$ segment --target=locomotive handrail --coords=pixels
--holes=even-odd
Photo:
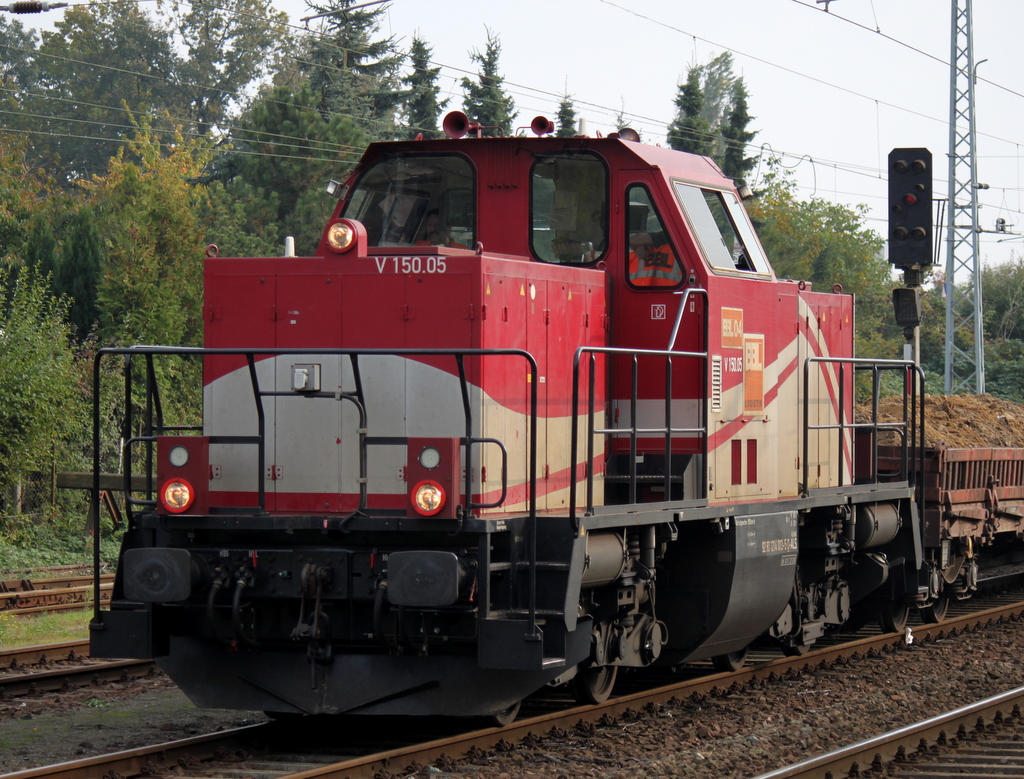
[[[582,346],[574,353],[570,459],[571,467],[575,472],[578,454],[579,414],[579,387],[581,360],[584,354],[589,355],[588,365],[587,436],[587,464],[586,473],[587,495],[586,514],[594,511],[593,483],[594,475],[594,435],[623,436],[628,435],[630,439],[630,472],[629,477],[630,503],[636,503],[637,475],[636,470],[637,438],[643,433],[663,435],[665,439],[665,467],[664,482],[666,501],[671,495],[671,448],[673,435],[679,433],[696,433],[701,439],[701,455],[705,462],[707,454],[707,423],[697,427],[677,428],[672,426],[672,411],[673,357],[700,359],[706,372],[707,351],[698,352]],[[627,428],[596,428],[595,423],[595,367],[597,354],[628,356],[632,358],[630,412],[631,425]],[[637,428],[638,360],[639,356],[662,356],[666,358],[665,428]],[[577,523],[577,482],[574,477],[570,480],[569,516]]]
[[[802,493],[809,494],[810,461],[810,432],[817,430],[838,430],[839,486],[844,486],[844,449],[846,442],[845,431],[868,430],[873,432],[870,453],[870,478],[872,483],[878,483],[878,432],[894,432],[900,440],[901,477],[912,487],[917,487],[916,475],[924,472],[924,401],[918,397],[918,388],[924,386],[924,371],[911,360],[882,360],[869,358],[809,357],[804,362],[803,377],[804,395],[803,402]],[[812,367],[816,364],[837,365],[837,422],[833,424],[810,424],[810,380]],[[898,422],[878,422],[878,405],[881,373],[888,370],[903,371],[909,387],[903,396],[903,420]],[[870,370],[872,409],[870,422],[846,421],[846,390],[848,365],[855,371]],[[918,470],[911,469],[909,459],[911,450],[919,460]],[[851,482],[855,477],[855,461],[851,447]],[[909,372],[916,373],[916,381],[908,381]]]
[[[158,502],[154,499],[136,499],[131,497],[131,484],[133,475],[130,466],[130,457],[126,458],[124,478],[125,486],[125,498],[126,506],[129,510],[133,506],[146,506],[155,507]],[[158,436],[152,435],[136,436],[126,439],[123,444],[124,450],[130,452],[132,445],[136,443],[155,443]],[[146,473],[145,480],[146,487],[143,491],[151,495],[153,491],[151,473]]]
[[[159,355],[191,357],[230,356],[245,357],[254,394],[258,431],[255,437],[231,437],[240,444],[244,438],[256,439],[258,454],[258,480],[259,511],[265,512],[265,414],[261,397],[272,394],[293,396],[297,393],[261,392],[255,365],[256,356],[265,357],[315,355],[347,356],[351,359],[356,393],[313,393],[319,396],[354,400],[363,412],[364,408],[358,358],[366,356],[453,357],[457,362],[466,412],[467,488],[467,507],[471,506],[472,444],[489,440],[472,438],[472,417],[463,359],[467,356],[505,356],[520,357],[527,361],[532,376],[538,376],[538,363],[530,352],[519,349],[425,349],[409,348],[395,349],[373,348],[351,349],[307,347],[303,348],[241,348],[134,346],[130,347],[103,347],[96,352],[93,369],[93,483],[91,500],[94,540],[94,571],[100,571],[100,474],[101,364],[104,357],[122,355],[126,362],[125,379],[126,425],[131,425],[132,357],[144,355],[147,361],[146,431],[163,430],[163,417],[152,359]],[[529,412],[527,553],[528,581],[528,621],[526,638],[539,640],[536,595],[537,553],[537,453],[538,381],[530,381]],[[153,495],[151,447],[147,447],[147,493]],[[126,496],[130,498],[131,466],[129,455],[125,467]],[[503,451],[502,496],[507,486],[507,454]],[[94,599],[94,622],[100,623],[100,597]],[[365,508],[365,471],[362,471],[361,507]],[[360,446],[361,460],[365,466],[365,446]],[[99,581],[96,577],[94,587],[98,593]],[[365,416],[360,427],[366,429]]]
[[[466,505],[469,510],[476,508],[495,508],[503,504],[507,496],[508,453],[504,443],[498,439],[492,438],[485,438],[467,437],[462,440],[467,447],[467,459],[471,460],[468,454],[470,447],[476,444],[492,443],[498,446],[502,456],[502,463],[501,490],[499,498],[491,503],[477,503],[472,500],[472,492],[467,479]]]

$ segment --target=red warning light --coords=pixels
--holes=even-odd
[[[911,206],[915,205],[918,201],[917,197],[913,194],[909,193],[903,196],[903,201],[906,205]]]

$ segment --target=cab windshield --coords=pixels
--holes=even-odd
[[[343,216],[358,220],[367,228],[369,246],[444,246],[454,248],[472,248],[476,242],[475,187],[474,169],[465,158],[455,155],[397,155],[391,154],[372,164],[359,179],[344,209]]]

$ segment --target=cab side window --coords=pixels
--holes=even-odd
[[[752,231],[742,212],[742,207],[731,192],[707,189],[675,181],[675,190],[685,213],[696,235],[704,256],[712,267],[721,270],[750,272],[765,274],[770,273],[768,264]]]
[[[531,212],[530,235],[531,250],[537,259],[547,262],[565,264],[592,264],[604,255],[607,245],[608,173],[603,161],[594,154],[558,152],[539,156],[531,171]]]
[[[627,190],[626,200],[627,204],[627,278],[630,285],[638,288],[675,287],[683,282],[683,274],[681,264],[646,187],[632,184]]]

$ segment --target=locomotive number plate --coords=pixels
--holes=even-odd
[[[383,257],[375,258],[376,266],[379,274],[387,273],[416,274],[420,273],[435,274],[442,274],[446,272],[446,258],[439,256],[431,255],[429,256]]]

